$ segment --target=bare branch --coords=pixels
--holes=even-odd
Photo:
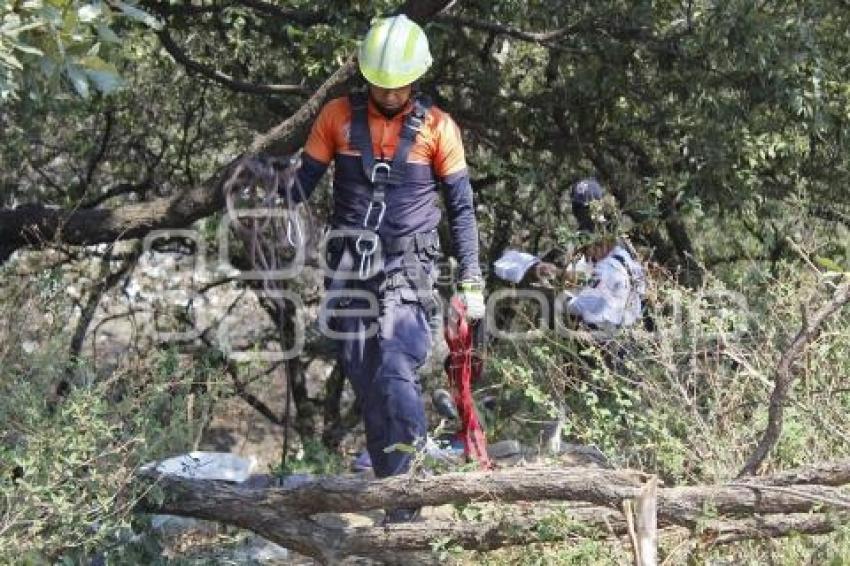
[[[453,5],[455,0],[406,0],[404,3],[395,13],[403,13],[418,23],[422,23],[436,16]]]
[[[792,366],[808,345],[819,333],[822,326],[830,317],[850,302],[850,281],[845,281],[838,288],[832,298],[815,313],[808,321],[804,321],[803,325],[781,358],[775,372],[775,386],[770,398],[767,426],[755,449],[738,475],[740,477],[756,473],[779,438],[782,430],[784,405],[795,376],[792,370]]]
[[[105,119],[104,129],[96,151],[92,154],[87,163],[85,175],[80,181],[76,191],[75,197],[79,198],[83,196],[86,190],[90,187],[97,169],[106,154],[112,136],[114,124],[114,113],[112,109],[107,109],[104,114]]]
[[[110,251],[101,258],[100,272],[98,276],[98,282],[91,291],[85,305],[83,307],[71,341],[70,352],[71,359],[77,358],[81,353],[90,324],[104,295],[134,268],[142,250],[138,247],[132,253],[130,258],[124,261],[122,265],[113,273],[110,268],[113,258]]]
[[[564,27],[554,30],[539,32],[531,32],[518,29],[495,22],[482,21],[462,16],[448,15],[439,15],[433,19],[440,23],[465,27],[473,29],[511,37],[525,41],[530,42],[543,44],[570,34],[575,32],[577,28],[573,26]]]
[[[311,90],[304,85],[281,84],[261,84],[244,82],[192,59],[178,45],[164,27],[157,34],[164,48],[175,60],[189,70],[216,82],[234,91],[252,94],[308,94]]]

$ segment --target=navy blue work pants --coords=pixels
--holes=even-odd
[[[383,477],[405,473],[409,468],[412,456],[409,449],[395,449],[396,444],[416,448],[424,439],[428,428],[422,397],[422,388],[417,371],[425,362],[432,344],[429,316],[412,285],[400,285],[384,288],[387,276],[402,270],[403,256],[386,258],[386,266],[378,275],[366,281],[350,280],[345,283],[345,292],[351,296],[335,303],[332,325],[338,346],[339,364],[352,385],[363,413],[368,449],[376,477]],[[423,259],[419,266],[430,274],[433,263]],[[339,287],[338,281],[331,281],[329,288]]]

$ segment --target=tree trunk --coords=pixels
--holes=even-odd
[[[332,562],[348,555],[362,556],[394,563],[410,552],[427,551],[442,539],[469,549],[484,550],[541,540],[563,540],[589,534],[619,535],[628,531],[621,510],[623,501],[639,497],[647,476],[638,471],[585,468],[556,469],[531,466],[490,472],[449,473],[428,478],[398,477],[379,480],[339,477],[317,478],[293,487],[258,489],[231,484],[160,476],[155,480],[165,497],[160,503],[149,498],[140,503],[139,510],[209,519],[249,529],[269,539],[324,562]],[[784,536],[793,533],[820,533],[832,531],[850,513],[850,499],[833,486],[845,483],[850,475],[850,459],[741,482],[709,486],[657,488],[658,525],[698,530],[701,541],[708,544],[725,543],[750,538]],[[435,506],[451,503],[478,504],[494,502],[494,518],[472,523],[431,522],[374,527],[325,527],[311,515],[397,507]],[[556,531],[541,527],[540,505],[506,505],[546,500],[591,503],[558,509],[577,527]],[[710,509],[714,519],[706,518],[706,509]]]

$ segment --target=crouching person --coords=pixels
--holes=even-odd
[[[595,330],[609,330],[630,327],[641,319],[643,298],[646,292],[644,271],[631,245],[617,233],[616,210],[610,210],[616,206],[596,179],[582,179],[571,188],[572,211],[578,225],[578,240],[587,242],[574,250],[550,252],[542,258],[516,250],[508,250],[494,265],[494,273],[504,281],[524,287],[536,287],[551,288],[558,292],[552,306],[553,314],[557,314],[554,304],[561,305],[581,328]]]
[[[550,252],[541,258],[516,250],[508,250],[494,265],[494,273],[505,281],[520,286],[549,291],[549,317],[556,331],[565,332],[570,342],[577,345],[566,358],[561,369],[579,382],[585,381],[598,362],[596,358],[585,354],[585,344],[592,343],[602,351],[605,365],[617,367],[624,355],[616,338],[616,330],[632,327],[641,322],[646,286],[644,271],[628,241],[618,233],[618,211],[614,200],[595,179],[582,179],[571,188],[572,211],[578,226],[577,240],[581,243],[574,250]],[[567,386],[566,390],[555,392],[556,397],[567,396],[558,400],[560,417],[545,427],[542,437],[550,452],[559,453],[562,429],[568,416],[567,401],[571,388]]]

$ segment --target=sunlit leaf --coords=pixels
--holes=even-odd
[[[102,8],[100,4],[88,4],[80,7],[77,13],[78,17],[81,22],[88,23],[95,21],[102,13]]]
[[[118,0],[115,4],[126,16],[142,23],[153,29],[158,30],[162,28],[162,24],[152,15],[137,7]]]
[[[120,43],[120,39],[110,27],[104,23],[99,23],[96,28],[98,36],[101,41],[108,43]]]
[[[17,50],[29,54],[33,55],[42,56],[44,55],[43,51],[35,47],[28,45],[16,43],[12,46]]]
[[[65,73],[74,88],[79,95],[84,98],[88,98],[89,92],[88,78],[83,70],[74,65],[67,65],[65,69]]]
[[[0,51],[0,61],[3,65],[19,70],[23,69],[23,65],[15,56],[10,53]]]

